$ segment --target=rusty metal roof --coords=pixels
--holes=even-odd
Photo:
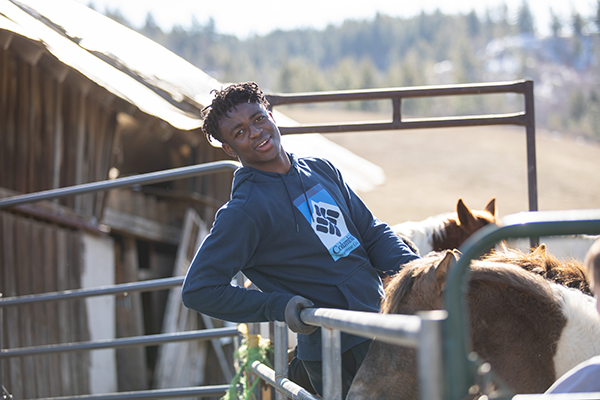
[[[76,70],[95,83],[139,108],[143,112],[155,116],[182,130],[198,129],[202,123],[199,112],[207,100],[211,89],[221,87],[219,82],[188,62],[157,43],[95,11],[71,0],[10,0],[0,2],[0,28],[38,42],[63,63]]]

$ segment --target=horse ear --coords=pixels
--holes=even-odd
[[[476,220],[471,211],[463,202],[462,199],[459,199],[457,205],[457,213],[459,221],[461,226],[467,226],[472,225],[476,223]]]
[[[532,249],[531,254],[541,255],[545,255],[547,253],[547,249],[545,244],[544,243],[540,243],[537,248]]]
[[[455,264],[459,257],[460,252],[453,250],[446,250],[444,257],[438,265],[436,269],[436,277],[438,281],[441,280],[445,281],[445,278],[450,268]]]
[[[491,215],[495,217],[496,215],[496,210],[495,203],[496,199],[494,198],[492,198],[485,207],[485,211],[488,211]]]

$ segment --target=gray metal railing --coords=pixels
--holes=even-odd
[[[21,348],[2,349],[3,311],[5,307],[61,300],[120,294],[125,293],[154,291],[181,286],[184,277],[176,277],[155,280],[121,284],[95,288],[91,288],[5,298],[0,297],[0,387],[2,387],[2,360],[7,358],[58,353],[138,346],[147,346],[181,341],[198,340],[206,341],[223,337],[234,337],[239,335],[236,327],[230,327],[140,336],[84,342],[44,345]],[[51,400],[90,399],[97,400],[132,399],[148,399],[171,398],[190,396],[204,397],[224,394],[228,389],[230,385],[214,385],[201,387],[152,390],[91,395],[55,397]],[[35,400],[50,400],[49,398]]]
[[[83,184],[20,195],[0,199],[0,209],[38,201],[60,198],[106,190],[132,186],[136,185],[156,183],[179,179],[202,176],[215,173],[233,171],[241,166],[239,163],[232,161],[217,161],[213,162],[143,174],[135,175],[126,177]]]
[[[329,400],[341,400],[341,331],[394,344],[415,347],[418,353],[419,377],[421,398],[432,400],[443,400],[443,379],[444,375],[442,357],[442,323],[446,317],[446,311],[440,310],[423,312],[416,315],[386,315],[374,313],[322,308],[309,308],[301,311],[301,319],[307,324],[322,327],[323,390],[323,398]],[[316,400],[317,398],[299,386],[287,379],[287,328],[285,323],[276,323],[275,336],[275,371],[257,361],[251,365],[254,372],[274,387],[278,392],[295,400]]]
[[[222,337],[237,336],[237,328],[225,328],[132,337],[99,341],[59,344],[11,349],[2,349],[3,315],[3,307],[69,299],[118,294],[126,292],[160,290],[182,285],[183,276],[162,279],[122,284],[96,288],[78,289],[24,296],[5,298],[0,294],[0,388],[3,388],[2,360],[8,358],[52,353],[153,345],[164,343],[189,340],[210,340]],[[125,177],[26,194],[0,199],[0,209],[46,200],[60,198],[137,185],[163,182],[223,172],[231,172],[239,168],[240,164],[233,161],[218,161],[202,164]],[[132,392],[54,398],[58,399],[93,399],[98,400],[148,398],[171,398],[183,396],[211,396],[225,393],[229,385],[220,386]]]
[[[341,123],[317,125],[279,126],[281,134],[354,132],[371,131],[413,129],[500,125],[514,125],[526,127],[527,170],[528,182],[529,211],[538,211],[537,172],[535,137],[535,117],[533,80],[519,80],[517,81],[471,84],[413,87],[394,88],[307,93],[279,94],[270,94],[266,96],[272,107],[295,104],[376,100],[392,100],[392,117],[390,122],[358,123]],[[408,98],[493,94],[514,93],[524,95],[524,108],[522,112],[506,114],[492,114],[473,116],[422,118],[405,119],[402,115],[402,100]]]

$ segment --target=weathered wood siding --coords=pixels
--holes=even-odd
[[[0,216],[0,291],[4,297],[10,297],[79,288],[82,261],[80,236],[79,232],[3,212]],[[15,398],[32,398],[89,393],[89,352],[77,352],[57,355],[30,356],[3,360],[3,384]],[[8,307],[4,309],[4,324],[3,329],[4,345],[8,348],[15,348],[58,343],[64,343],[89,340],[88,326],[84,300],[65,300],[40,304]]]
[[[23,193],[27,193],[107,179],[111,161],[112,147],[116,126],[116,112],[101,104],[100,88],[95,88],[81,76],[73,71],[61,82],[42,66],[33,66],[13,52],[11,47],[7,50],[0,49],[0,165],[2,169],[0,176],[0,187]],[[100,219],[105,193],[99,193],[61,199],[59,203]]]

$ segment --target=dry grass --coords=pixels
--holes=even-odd
[[[391,225],[409,220],[421,220],[433,215],[454,210],[458,199],[462,198],[470,208],[481,209],[492,197],[496,197],[500,216],[528,210],[526,149],[524,128],[494,126],[488,127],[457,128],[330,134],[326,137],[383,168],[386,174],[386,183],[361,196],[377,217]],[[600,208],[600,146],[596,144],[581,144],[570,138],[559,138],[538,130],[536,137],[539,210],[556,210]],[[290,109],[280,110],[293,119],[305,123],[382,120],[390,117],[375,114],[324,110]]]

